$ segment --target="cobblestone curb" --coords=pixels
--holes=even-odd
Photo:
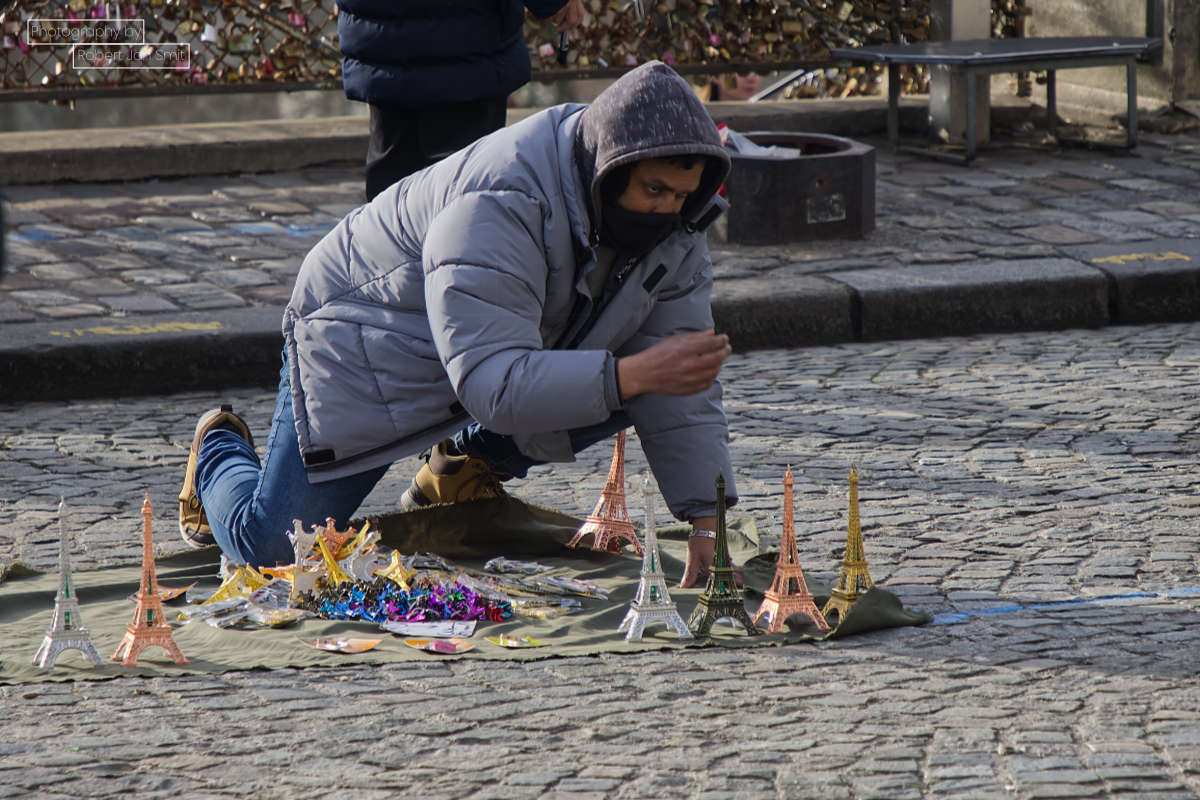
[[[718,327],[731,335],[736,350],[1026,330],[1041,330],[1200,319],[1200,136],[1146,134],[1134,155],[1000,143],[984,151],[970,168],[892,153],[877,135],[863,139],[877,147],[877,229],[863,239],[755,247],[713,241],[713,312]],[[219,154],[236,138],[227,126],[191,126],[192,145],[228,171],[222,175],[12,186],[8,188],[10,274],[0,284],[0,380],[10,400],[57,399],[274,385],[280,349],[280,316],[302,257],[344,214],[362,202],[361,172],[357,167],[313,167],[272,172],[237,171],[280,168],[281,161],[247,165]],[[881,110],[868,101],[836,105],[785,103],[749,108],[744,104],[715,104],[714,115],[747,128],[835,126],[841,134]],[[315,122],[255,124],[265,144],[303,165],[306,144],[281,148],[279,136],[340,136]],[[782,118],[780,107],[812,109],[802,117]],[[190,157],[180,149],[168,160],[179,166]],[[48,140],[43,151],[49,159],[62,148]],[[0,153],[16,140],[0,133]]]

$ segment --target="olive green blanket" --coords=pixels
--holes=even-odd
[[[682,642],[665,625],[649,625],[641,642],[627,642],[618,629],[638,585],[641,561],[628,547],[622,556],[565,547],[581,520],[510,498],[385,515],[372,521],[385,543],[405,553],[433,552],[457,565],[478,568],[497,555],[556,567],[553,573],[592,581],[609,590],[608,600],[582,597],[582,610],[552,619],[512,618],[500,623],[480,622],[471,640],[476,646],[468,652],[448,656],[416,650],[369,622],[309,619],[285,628],[245,630],[215,628],[201,621],[174,624],[174,639],[191,663],[177,667],[159,647],[146,648],[134,668],[107,662],[121,640],[135,608],[130,596],[139,587],[140,563],[73,572],[82,618],[105,664],[93,667],[77,650],[64,651],[53,668],[40,669],[31,661],[50,623],[58,580],[57,573],[27,573],[13,568],[0,584],[0,684],[47,680],[103,679],[122,675],[157,675],[422,660],[445,658],[527,659],[700,646],[740,647],[774,645],[928,622],[929,615],[904,609],[895,596],[877,587],[862,597],[832,634],[821,634],[801,615],[793,616],[785,633],[752,636],[720,623],[708,637]],[[759,554],[753,521],[736,519],[730,524],[729,545],[734,562],[745,565],[745,605],[752,616],[774,575],[775,554]],[[213,548],[161,558],[157,565],[157,579],[167,589],[198,582],[201,587],[216,588],[218,553]],[[669,589],[683,619],[688,619],[704,586],[686,590],[675,588],[683,569],[686,528],[660,529],[660,551]],[[300,641],[336,637],[383,638],[376,648],[357,654],[321,651]],[[808,584],[818,604],[825,602],[835,564],[813,565]],[[484,640],[501,634],[536,639],[548,646],[528,649],[506,649]],[[165,605],[170,620],[185,606],[181,600]]]

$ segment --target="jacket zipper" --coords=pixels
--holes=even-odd
[[[617,289],[622,285],[625,279],[633,269],[636,266],[637,260],[636,258],[630,258],[626,263],[622,269],[617,273],[616,278],[615,277]]]
[[[630,258],[615,275],[609,278],[609,283],[614,284],[610,293],[608,285],[604,289],[600,297],[594,304],[586,321],[578,331],[567,349],[575,349],[585,337],[601,314],[613,300],[623,284],[624,280],[632,271],[638,262],[638,258]]]

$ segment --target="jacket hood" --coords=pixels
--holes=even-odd
[[[577,165],[585,187],[589,187],[589,210],[594,230],[598,230],[601,204],[600,188],[606,176],[622,165],[641,160],[691,154],[705,156],[707,161],[699,189],[689,197],[680,215],[689,221],[706,205],[725,180],[730,169],[731,160],[721,141],[715,124],[688,83],[669,67],[659,61],[650,61],[625,74],[608,87],[582,112],[575,149]]]

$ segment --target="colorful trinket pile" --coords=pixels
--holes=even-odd
[[[423,586],[404,589],[384,577],[370,582],[341,583],[335,586],[325,586],[301,598],[300,606],[329,619],[360,619],[371,622],[399,621],[418,622],[445,620],[483,620],[497,622],[510,618],[513,613],[511,602],[486,599],[460,582],[440,583],[428,579]]]
[[[380,534],[365,523],[360,529],[338,530],[332,518],[323,526],[315,525],[306,533],[298,520],[289,536],[296,556],[293,564],[257,569],[247,566],[228,567],[223,585],[199,604],[190,606],[180,613],[181,620],[202,620],[218,628],[280,627],[310,616],[340,620],[360,620],[390,627],[406,623],[499,622],[513,617],[550,618],[573,612],[582,605],[573,595],[606,598],[608,591],[592,582],[576,578],[543,574],[552,567],[500,558],[491,560],[483,572],[453,565],[437,555],[422,552],[405,556],[380,542]]]

